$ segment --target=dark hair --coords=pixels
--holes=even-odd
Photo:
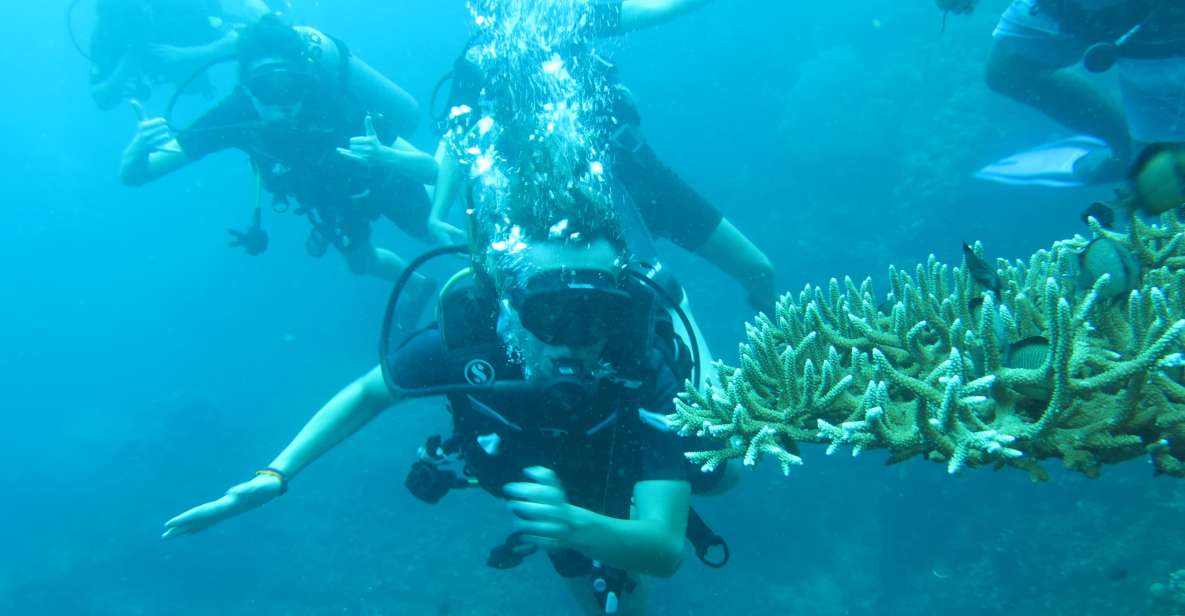
[[[498,166],[503,178],[488,185],[480,179],[474,182],[469,218],[469,238],[473,269],[489,282],[498,283],[502,271],[517,269],[520,263],[518,253],[513,244],[557,243],[573,246],[586,246],[599,240],[607,240],[622,256],[627,252],[626,239],[616,212],[614,187],[603,175],[592,172],[589,157],[562,136],[554,135],[550,137],[538,136],[517,152],[517,166],[503,161]]]
[[[268,14],[241,30],[237,44],[239,65],[241,69],[262,58],[278,58],[291,61],[300,61],[307,53],[308,45],[303,36],[292,25],[276,14]]]
[[[470,233],[472,253],[480,270],[495,244],[505,241],[513,228],[523,243],[555,241],[582,246],[600,240],[606,240],[625,253],[624,233],[616,213],[613,186],[603,175],[595,172],[584,147],[558,135],[545,136],[535,133],[535,139],[522,139],[524,146],[516,152],[517,164],[500,163],[506,180],[487,187],[479,179],[475,184]]]

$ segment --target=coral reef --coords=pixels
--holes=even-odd
[[[1149,594],[1156,605],[1165,610],[1158,613],[1174,616],[1179,616],[1181,610],[1185,610],[1185,569],[1172,572],[1166,581],[1153,583],[1149,589]]]
[[[1149,454],[1157,472],[1185,477],[1185,388],[1181,377],[1185,313],[1185,227],[1172,212],[1151,224],[1130,213],[1127,233],[1111,231],[1090,218],[1092,239],[1077,236],[1034,254],[1027,263],[1000,260],[976,273],[970,260],[982,262],[981,245],[956,268],[931,258],[912,274],[890,267],[891,292],[882,300],[874,293],[872,281],[831,280],[827,288],[807,286],[798,296],[784,295],[772,316],[763,314],[746,327],[748,341],[740,346],[740,367],[720,366],[720,381],[701,391],[690,387],[680,395],[672,420],[683,434],[709,435],[726,443],[722,450],[691,452],[687,457],[709,469],[731,458],[752,466],[766,456],[778,460],[784,472],[801,463],[800,443],[828,444],[828,454],[847,446],[855,453],[885,448],[889,464],[920,456],[944,463],[951,474],[970,467],[1020,468],[1038,480],[1047,476],[1039,461],[1059,458],[1067,468],[1095,477],[1102,466]]]

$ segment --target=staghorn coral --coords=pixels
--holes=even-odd
[[[1166,581],[1153,583],[1149,589],[1149,593],[1155,604],[1165,610],[1156,612],[1174,616],[1178,616],[1181,609],[1185,609],[1185,568],[1171,573]]]
[[[1013,467],[1027,470],[1035,480],[1046,476],[1038,461],[1057,457],[1067,467],[1095,478],[1103,465],[1149,454],[1157,472],[1185,477],[1185,387],[1181,378],[1185,317],[1185,227],[1171,212],[1153,224],[1130,216],[1127,234],[1106,230],[1091,219],[1092,235],[1129,252],[1140,265],[1130,292],[1106,273],[1093,280],[1081,268],[1079,255],[1090,243],[1080,236],[1057,243],[1022,262],[997,261],[1001,296],[981,291],[966,267],[949,267],[932,257],[912,275],[890,267],[891,293],[879,303],[871,281],[831,280],[827,288],[807,286],[800,294],[782,296],[774,316],[760,315],[747,328],[747,342],[740,346],[740,367],[720,366],[720,381],[700,391],[690,387],[680,395],[671,419],[683,434],[709,435],[725,442],[723,449],[688,453],[688,457],[708,470],[729,459],[742,459],[747,466],[772,456],[786,473],[801,462],[799,443],[827,443],[829,453],[850,446],[854,455],[869,449],[886,449],[890,464],[919,456],[945,463],[950,474],[968,467]],[[1025,344],[1036,359],[1021,360]]]

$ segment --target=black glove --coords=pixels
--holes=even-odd
[[[253,224],[245,231],[239,231],[232,229],[228,229],[228,233],[232,236],[232,240],[227,244],[231,247],[243,247],[250,256],[258,256],[268,249],[268,235],[261,225],[261,209],[255,208],[253,216]]]

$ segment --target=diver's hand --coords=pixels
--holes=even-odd
[[[166,119],[162,117],[150,117],[140,102],[132,98],[129,103],[138,117],[137,128],[132,140],[125,150],[125,156],[132,157],[145,157],[153,151],[174,151],[173,143],[174,139]]]
[[[524,474],[532,481],[507,484],[502,491],[510,500],[508,507],[517,517],[516,526],[522,533],[522,540],[549,550],[558,550],[573,547],[573,539],[577,533],[585,510],[570,504],[559,478],[552,470],[542,467],[532,467],[524,470]]]
[[[430,235],[438,244],[447,246],[450,245],[466,243],[467,239],[466,233],[460,229],[444,221],[434,217],[428,219],[428,230]]]
[[[392,149],[381,142],[375,129],[372,117],[368,114],[364,120],[365,135],[351,138],[349,148],[337,148],[339,154],[353,161],[369,166],[379,166],[387,164],[391,157]]]
[[[261,209],[255,208],[252,225],[244,231],[240,231],[233,229],[226,229],[232,238],[228,245],[232,247],[243,247],[250,256],[257,256],[265,252],[268,247],[268,235],[261,225]]]
[[[166,522],[162,539],[167,539],[186,534],[195,534],[218,523],[263,505],[281,494],[283,490],[281,481],[277,477],[266,475],[258,475],[253,479],[230,488],[223,497],[188,510]]]

